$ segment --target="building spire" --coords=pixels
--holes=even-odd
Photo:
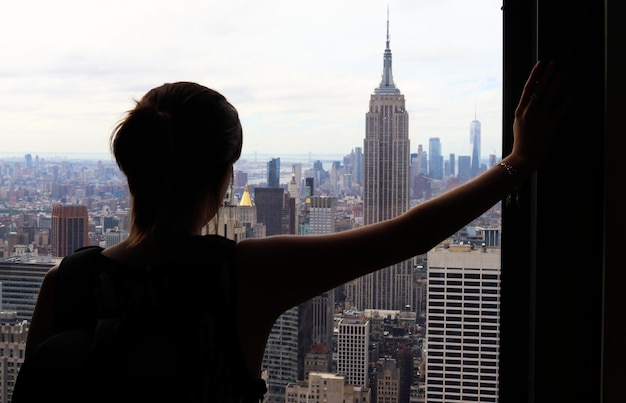
[[[390,45],[389,25],[389,6],[387,6],[387,34],[386,45],[386,49],[389,49]]]
[[[256,206],[255,205],[253,201],[249,192],[249,188],[247,183],[246,182],[244,189],[243,195],[239,204],[239,206],[248,207]]]
[[[386,41],[386,47],[384,53],[384,63],[382,77],[379,87],[375,89],[375,94],[398,94],[401,92],[395,86],[393,79],[392,70],[392,54],[390,48],[389,20],[389,7],[387,7],[387,18]]]

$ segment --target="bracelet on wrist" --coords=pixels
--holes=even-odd
[[[509,175],[519,175],[519,173],[517,169],[510,165],[504,162],[501,161],[496,164],[496,165],[504,167]]]
[[[519,180],[519,171],[511,165],[501,161],[495,164],[504,168],[509,176],[515,176],[515,181]],[[515,200],[515,204],[519,207],[519,196],[515,187],[512,191],[507,194],[505,201],[507,206],[510,206]]]

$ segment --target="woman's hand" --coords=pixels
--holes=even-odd
[[[559,121],[570,104],[571,97],[565,91],[563,76],[555,61],[551,61],[546,65],[540,61],[535,64],[525,85],[519,102],[515,112],[515,118],[513,126],[514,142],[511,155],[525,167],[518,167],[533,170],[541,163],[545,157],[551,137]]]

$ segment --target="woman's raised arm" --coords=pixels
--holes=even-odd
[[[537,168],[552,134],[568,103],[564,96],[560,75],[554,62],[545,65],[538,62],[528,78],[515,113],[514,131],[514,145],[511,154],[479,176],[428,201],[419,204],[398,217],[352,230],[326,235],[304,236],[276,236],[241,241],[238,245],[238,259],[242,282],[247,292],[254,291],[274,305],[278,315],[288,308],[353,279],[426,252],[450,236],[504,198]]]

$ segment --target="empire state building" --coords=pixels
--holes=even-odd
[[[389,37],[389,23],[387,19],[387,36],[382,77],[380,84],[370,96],[369,109],[366,115],[366,130],[364,142],[364,185],[363,189],[364,215],[364,224],[371,224],[398,216],[409,209],[410,142],[408,136],[408,129],[409,118],[405,106],[404,96],[394,84],[392,73],[392,56]],[[409,260],[361,277],[356,280],[348,290],[353,292],[352,296],[348,295],[356,309],[399,310],[413,304],[412,264]]]

